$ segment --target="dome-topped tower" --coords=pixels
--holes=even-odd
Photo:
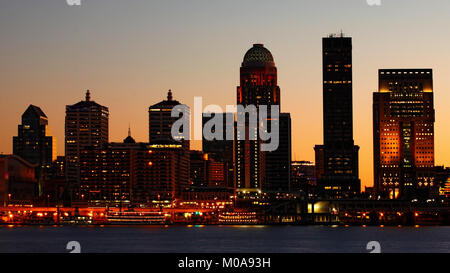
[[[248,50],[245,55],[242,64],[243,67],[256,66],[275,66],[274,60],[272,55],[270,51],[266,48],[265,48],[263,44],[254,44],[253,47]]]

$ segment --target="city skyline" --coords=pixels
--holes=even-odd
[[[322,118],[321,39],[331,32],[340,30],[336,25],[324,24],[318,29],[306,30],[299,24],[302,44],[283,40],[290,34],[282,32],[278,34],[270,27],[266,35],[259,33],[240,40],[224,44],[223,38],[198,45],[191,40],[180,43],[173,35],[177,33],[177,29],[168,30],[170,47],[161,51],[162,43],[154,47],[136,33],[124,37],[134,38],[133,43],[112,45],[116,36],[122,36],[127,28],[115,30],[101,24],[98,29],[112,31],[101,37],[102,45],[76,43],[82,47],[66,59],[60,56],[75,49],[69,42],[70,28],[61,40],[53,38],[61,47],[52,52],[44,50],[43,55],[29,55],[36,49],[22,44],[29,39],[18,24],[16,33],[5,33],[13,40],[1,46],[7,60],[6,65],[1,67],[2,74],[1,79],[4,99],[1,103],[4,130],[0,133],[0,152],[12,154],[12,136],[16,134],[21,115],[30,104],[39,106],[47,114],[52,132],[58,142],[58,155],[63,155],[64,139],[64,107],[82,99],[86,89],[91,89],[94,100],[110,108],[110,141],[121,141],[126,135],[130,122],[133,137],[139,142],[148,139],[147,108],[164,97],[168,89],[172,89],[176,99],[188,105],[193,106],[193,96],[202,95],[206,104],[234,104],[235,88],[239,81],[237,70],[244,52],[255,42],[263,42],[273,54],[279,70],[279,84],[283,91],[283,111],[292,113],[292,160],[314,160],[313,146],[322,140]],[[424,37],[429,35],[439,42],[439,37],[423,32],[420,40],[408,35],[409,28],[403,28],[396,41],[392,41],[394,30],[369,29],[390,41],[384,56],[381,42],[370,44],[374,40],[367,37],[360,27],[343,24],[344,33],[354,38],[354,135],[355,141],[360,147],[360,173],[362,188],[373,185],[372,138],[372,93],[378,89],[377,69],[392,68],[430,68],[434,70],[436,121],[436,165],[447,165],[450,161],[450,144],[444,141],[450,137],[449,124],[445,121],[448,111],[449,94],[445,92],[450,86],[444,75],[450,71],[444,49],[438,47],[446,44],[437,42],[431,47]],[[60,16],[69,15],[68,24],[79,14],[90,23],[100,7],[88,3],[76,11],[69,7],[30,4],[38,14],[46,14],[57,9]],[[113,2],[109,4],[103,3],[106,22],[117,17],[118,4]],[[363,1],[353,1],[352,5],[360,7],[367,14],[374,16],[384,10],[383,6],[379,8],[368,7]],[[84,22],[76,28],[79,32],[75,36],[87,42],[91,34]],[[161,69],[149,77],[150,72],[143,72],[147,63]],[[19,4],[12,4],[1,11],[16,8],[24,8],[22,15],[28,11]],[[395,3],[382,3],[395,11],[400,11]],[[409,39],[408,48],[402,49],[401,39]],[[45,43],[40,36],[34,36],[33,43]],[[182,70],[190,67],[190,61],[199,66],[194,70]],[[439,13],[431,21],[437,24],[442,18]],[[35,21],[35,16],[21,23],[28,25]],[[132,23],[137,25],[144,16],[140,14]],[[417,13],[416,7],[409,7],[416,12],[406,18],[412,20]],[[51,34],[62,29],[54,27],[48,30]],[[81,53],[88,45],[93,47],[91,51]],[[177,21],[173,24],[163,21],[164,25],[179,26]],[[192,144],[193,149],[201,149],[201,144]],[[169,59],[156,58],[155,54],[161,54]],[[304,9],[317,9],[303,3]],[[281,27],[289,22],[279,19]],[[260,9],[269,8],[270,4],[265,3]],[[41,70],[30,70],[41,64]],[[51,18],[45,21],[45,26],[52,22]],[[76,54],[83,57],[76,62]],[[381,60],[368,59],[372,55]],[[278,13],[287,7],[277,8]],[[43,34],[47,33],[44,28],[39,30]],[[443,55],[438,60],[434,54]],[[186,29],[195,32],[190,25]],[[202,37],[207,33],[195,33]],[[23,46],[12,49],[15,44]],[[22,52],[18,56],[11,52]],[[424,8],[426,17],[430,15]],[[20,81],[22,75],[28,76]],[[95,53],[104,53],[94,57]],[[252,24],[248,29],[255,29]],[[154,72],[155,68],[147,68]],[[212,45],[212,49],[205,50]]]

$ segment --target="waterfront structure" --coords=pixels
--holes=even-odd
[[[375,187],[378,195],[382,198],[388,198],[392,199],[403,198],[411,199],[418,198],[427,198],[431,192],[435,191],[438,186],[435,182],[434,155],[434,128],[435,116],[433,100],[433,81],[431,69],[380,69],[379,74],[379,90],[373,94],[374,174]]]
[[[16,204],[27,205],[31,204],[38,195],[38,181],[35,176],[36,168],[40,165],[36,164],[31,164],[19,156],[15,155],[0,155],[0,204],[4,206],[11,204]]]
[[[323,131],[324,145],[315,145],[316,171],[316,177],[318,180],[318,185],[324,197],[331,198],[352,198],[360,193],[360,184],[358,164],[358,158],[359,146],[354,145],[353,132],[353,103],[352,95],[353,91],[352,68],[352,38],[342,35],[333,35],[323,38],[322,42],[323,58]]]
[[[262,141],[257,128],[254,131],[250,130],[249,119],[246,112],[238,113],[238,122],[241,114],[245,117],[245,124],[237,124],[235,135],[235,188],[241,192],[260,192],[264,189],[269,190],[286,190],[289,188],[290,166],[290,141],[281,144],[279,149],[268,154],[267,152],[261,151],[261,145]],[[280,107],[280,89],[277,83],[277,70],[271,52],[261,44],[255,44],[245,54],[240,70],[240,86],[237,87],[237,104],[245,107],[254,106],[258,112],[261,105],[267,105],[267,119],[271,121],[271,110],[272,106]],[[280,114],[280,120],[275,121],[280,123],[280,132],[285,136],[280,136],[286,140],[290,139],[290,117],[284,114],[282,122]],[[268,167],[280,167],[277,171],[271,170],[267,172]],[[241,131],[245,132],[245,136],[241,135]],[[254,136],[254,140],[250,139],[250,136]],[[276,162],[281,159],[280,163]],[[270,128],[270,121],[268,125]]]
[[[22,117],[22,123],[18,127],[18,136],[13,136],[13,154],[20,157],[31,164],[37,164],[38,168],[36,171],[37,178],[41,180],[43,177],[47,176],[51,168],[53,160],[56,159],[56,139],[52,137],[48,125],[48,118],[39,106],[30,105],[23,114]]]
[[[80,177],[80,156],[81,150],[87,147],[101,148],[106,143],[108,143],[109,125],[109,112],[108,108],[97,103],[91,100],[90,91],[87,89],[85,100],[72,105],[66,105],[65,130],[65,145],[66,167],[66,173],[69,190],[73,198],[77,200],[81,197],[79,193]]]
[[[234,117],[233,113],[203,113],[202,118],[202,128],[205,128],[205,124],[209,121],[214,118],[218,118],[222,120],[223,124],[222,129],[222,139],[207,140],[203,134],[202,141],[202,149],[203,153],[208,154],[208,157],[213,159],[217,164],[223,164],[223,170],[221,171],[223,174],[223,186],[233,188],[234,186],[233,150],[233,139],[227,139],[227,129],[233,138],[234,134]],[[231,126],[227,127],[227,120],[232,121]],[[211,130],[215,133],[216,127]]]

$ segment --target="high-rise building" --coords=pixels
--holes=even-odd
[[[435,161],[434,150],[434,131],[435,113],[433,101],[433,82],[431,69],[381,69],[379,73],[379,90],[373,94],[374,154],[374,186],[379,197],[393,199],[402,198],[425,198],[439,186],[434,180],[434,165]]]
[[[278,148],[274,151],[265,152],[265,161],[266,181],[263,185],[263,191],[285,192],[290,191],[291,171],[291,118],[289,113],[279,113],[279,143]]]
[[[280,89],[277,83],[277,70],[271,52],[261,44],[255,44],[245,54],[240,70],[240,86],[237,87],[237,104],[246,107],[254,105],[259,113],[260,105],[267,105],[267,119],[271,120],[271,106],[280,106]],[[261,150],[261,145],[262,141],[259,134],[258,128],[250,128],[249,118],[246,113],[238,113],[238,121],[235,133],[235,187],[239,190],[246,191],[260,191],[264,188],[272,189],[271,183],[278,184],[278,176],[271,176],[274,172],[269,172],[269,178],[266,173],[267,168],[266,161],[267,153]],[[273,151],[274,156],[269,157],[269,166],[276,163],[271,159],[285,157]],[[239,115],[245,115],[245,124],[239,124]],[[286,177],[290,177],[289,167],[277,171],[281,172],[288,172]],[[245,132],[245,136],[241,135],[241,131]],[[290,181],[286,181],[287,186]],[[285,155],[286,158],[290,156]]]
[[[358,166],[358,158],[359,146],[354,145],[353,132],[353,114],[352,95],[353,91],[352,70],[352,38],[342,35],[332,35],[322,39],[323,53],[323,129],[324,145],[315,145],[316,163],[316,176],[318,180],[318,186],[322,192],[322,195],[327,198],[350,198],[360,193],[360,184]]]
[[[72,105],[66,105],[65,132],[65,144],[66,168],[66,174],[69,188],[72,192],[72,197],[77,200],[80,199],[79,191],[80,181],[80,156],[81,150],[87,147],[101,148],[106,143],[108,143],[108,134],[109,112],[108,108],[97,103],[91,100],[90,91],[87,90],[85,100]]]
[[[182,118],[186,120],[186,121],[190,121],[190,111],[188,106],[183,105],[185,109],[185,113],[180,113],[180,117],[172,117],[172,111],[175,106],[182,105],[179,101],[173,99],[172,91],[170,89],[168,92],[167,99],[160,102],[149,107],[149,143],[156,141],[163,140],[176,140],[178,141],[183,140],[183,144],[189,149],[189,140],[185,139],[183,135],[184,130],[190,129],[182,127],[179,132],[172,136],[172,126],[178,119]]]
[[[56,139],[50,135],[50,131],[48,125],[48,119],[44,112],[38,106],[30,105],[22,115],[22,123],[18,127],[18,136],[13,137],[13,154],[19,156],[31,164],[38,164],[38,168],[36,174],[46,176],[49,172],[51,168],[53,160],[56,159]]]
[[[222,130],[222,139],[217,139],[209,140],[205,139],[205,135],[203,135],[202,142],[202,151],[215,161],[217,166],[220,162],[223,167],[222,174],[223,172],[223,181],[222,186],[232,188],[234,187],[233,147],[233,139],[227,139],[227,129],[229,130],[231,136],[234,137],[234,117],[233,113],[203,113],[202,124],[203,124],[202,128],[205,128],[205,124],[212,119],[219,116],[223,123]],[[227,128],[227,120],[231,120],[231,125]],[[215,133],[216,127],[211,130]]]

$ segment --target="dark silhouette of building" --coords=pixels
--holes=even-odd
[[[172,200],[178,197],[189,188],[189,154],[182,142],[168,139],[155,140],[151,143],[138,143],[134,140],[130,132],[122,143],[108,143],[99,148],[93,146],[87,147],[81,151],[80,172],[81,177],[80,190],[81,200],[95,204],[124,205],[151,205],[153,201]]]
[[[108,138],[109,130],[108,126],[109,120],[109,112],[108,108],[97,103],[91,100],[90,91],[86,91],[86,99],[75,104],[66,106],[65,131],[65,145],[66,167],[66,173],[69,192],[71,192],[71,196],[77,200],[82,196],[79,195],[80,177],[80,156],[81,150],[87,147],[101,148],[106,143],[108,143]]]
[[[56,142],[50,134],[50,131],[48,127],[48,119],[44,112],[38,106],[30,105],[22,115],[22,123],[18,127],[18,136],[13,137],[13,154],[20,157],[31,164],[37,164],[36,175],[39,182],[39,195],[42,194],[43,182],[46,176],[48,176],[52,166],[52,162],[56,157]]]
[[[202,149],[203,153],[208,154],[209,158],[212,158],[217,164],[221,163],[223,167],[223,186],[233,188],[234,186],[234,178],[233,155],[233,139],[227,139],[227,129],[233,138],[234,136],[234,117],[233,113],[203,113],[202,121],[203,125],[202,128],[205,128],[205,124],[210,120],[216,117],[220,117],[222,121],[222,135],[221,139],[217,139],[209,140],[205,139],[205,135],[203,135],[202,142]],[[231,125],[227,128],[227,119],[231,121]],[[216,127],[211,130],[215,133]]]
[[[440,185],[439,186],[439,191],[440,199],[443,200],[448,206],[450,199],[450,169],[449,167],[445,168],[444,166],[436,166],[435,169],[435,182]]]
[[[308,161],[293,161],[291,165],[291,173],[292,171],[291,180],[291,191],[296,192],[303,192],[305,196],[307,196],[310,198],[314,197],[316,190],[317,185],[315,175],[315,163]]]
[[[0,202],[3,206],[7,206],[10,204],[30,205],[38,196],[38,182],[35,174],[38,164],[31,164],[19,156],[15,155],[0,155]]]
[[[207,156],[203,153],[204,152],[191,150],[190,153],[190,184],[195,187],[207,187],[208,185],[207,159]]]
[[[162,140],[170,140],[183,141],[183,145],[189,148],[189,141],[183,135],[184,130],[189,130],[189,128],[182,127],[180,131],[173,136],[172,135],[172,126],[175,122],[181,118],[185,118],[188,122],[190,119],[190,113],[189,109],[186,105],[182,105],[179,101],[173,99],[172,91],[170,89],[168,92],[167,99],[160,102],[149,107],[149,142],[157,141]],[[174,107],[180,105],[186,108],[185,109],[186,112],[179,115],[179,117],[172,117],[172,111]]]
[[[238,121],[235,134],[235,187],[240,191],[258,192],[262,190],[289,190],[290,170],[290,118],[289,114],[280,115],[280,120],[273,122],[279,122],[280,128],[280,145],[278,149],[269,153],[261,150],[261,145],[262,141],[258,130],[252,131],[250,127],[250,121],[247,113],[238,111]],[[272,106],[280,106],[280,89],[277,83],[277,70],[271,52],[261,44],[255,44],[245,54],[240,71],[240,86],[237,87],[237,104],[244,107],[255,106],[258,112],[261,105],[267,105],[267,110],[268,126],[267,130],[270,131],[271,110]],[[245,115],[245,128],[240,128],[239,119],[239,115]],[[241,129],[245,129],[245,136],[240,135]],[[250,136],[255,136],[256,140],[252,140]],[[267,168],[272,168],[269,172]]]
[[[323,47],[323,115],[324,145],[315,145],[316,163],[316,176],[318,180],[318,185],[324,197],[331,198],[350,198],[360,194],[360,184],[358,168],[358,156],[359,146],[354,145],[353,133],[352,80],[352,38],[342,35],[331,35],[323,39],[322,43]]]
[[[194,151],[190,150],[190,185],[197,188],[204,187],[226,187],[225,183],[224,174],[224,166],[223,162],[218,162],[212,157],[208,154],[200,151]]]
[[[434,130],[435,114],[433,100],[432,69],[381,69],[379,73],[379,91],[373,94],[374,154],[374,182],[377,193],[380,197],[393,199],[402,198],[410,199],[414,198],[425,199],[440,186],[435,182],[434,153]]]
[[[266,183],[263,184],[263,191],[285,192],[290,191],[291,171],[291,118],[289,113],[279,113],[279,147],[274,151],[265,152],[265,157]]]
[[[57,156],[56,160],[53,161],[49,174],[46,178],[44,182],[43,195],[39,201],[41,205],[53,206],[59,204],[63,204],[70,201],[67,190],[66,177],[66,163],[65,156]],[[63,200],[67,198],[69,200]]]

